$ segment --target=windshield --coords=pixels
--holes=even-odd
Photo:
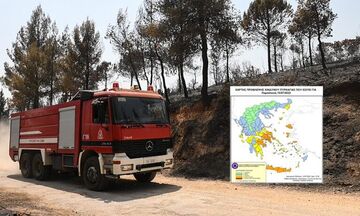
[[[115,124],[128,123],[154,124],[168,124],[168,117],[166,111],[165,102],[160,99],[145,98],[125,97],[114,97],[113,100],[113,110],[114,122]]]

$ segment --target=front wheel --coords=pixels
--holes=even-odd
[[[101,174],[99,162],[97,157],[91,157],[87,159],[86,159],[83,170],[82,171],[82,177],[85,185],[88,189],[96,191],[101,191],[106,189],[109,183],[109,181],[105,176]]]
[[[135,179],[140,182],[144,183],[148,183],[152,181],[155,177],[156,175],[156,171],[152,171],[154,172],[138,173],[134,174]]]

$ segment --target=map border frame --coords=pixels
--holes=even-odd
[[[229,94],[230,100],[230,111],[229,116],[230,122],[229,120],[230,134],[230,143],[229,151],[230,155],[229,168],[229,179],[231,183],[236,184],[324,184],[324,160],[323,156],[324,144],[324,130],[323,132],[324,127],[323,123],[324,111],[324,87],[322,86],[238,86],[230,85],[229,90],[230,90]],[[240,88],[238,87],[245,88],[320,88],[322,89],[321,100],[321,132],[322,130],[321,137],[322,142],[321,147],[321,174],[322,172],[321,178],[321,182],[283,182],[285,183],[279,182],[275,183],[269,182],[233,182],[232,180],[233,174],[232,169],[233,171],[232,165],[233,161],[232,160],[231,147],[232,149],[232,129],[231,124],[232,118],[232,97],[266,97],[266,95],[263,96],[259,95],[237,96],[232,95],[232,89],[235,88]],[[268,96],[275,97],[284,97],[284,95],[270,95]],[[297,96],[300,97],[304,97],[304,95],[291,95],[291,97]],[[314,97],[314,95],[307,95],[310,97]]]

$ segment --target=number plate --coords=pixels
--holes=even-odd
[[[154,163],[157,161],[154,159],[146,159],[145,162],[145,164]]]

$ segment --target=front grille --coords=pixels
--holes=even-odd
[[[141,165],[137,165],[136,168],[138,170],[149,168],[156,167],[164,167],[165,163],[166,162],[157,162],[159,163],[145,164]]]
[[[113,142],[113,149],[114,153],[126,153],[127,156],[132,159],[132,158],[136,158],[154,156],[164,155],[167,153],[167,149],[172,147],[172,142],[170,138],[164,138],[166,139],[162,139],[140,140],[133,140],[121,141]],[[151,142],[152,144],[152,148],[149,148],[149,143]]]

